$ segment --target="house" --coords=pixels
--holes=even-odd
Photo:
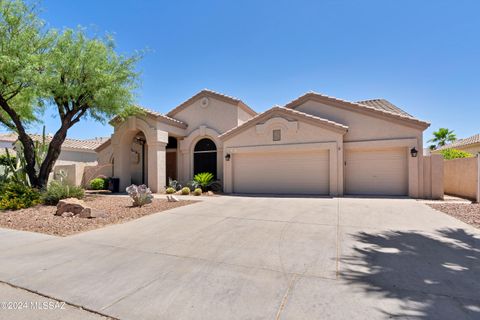
[[[165,114],[145,109],[143,114],[130,117],[123,122],[116,118],[111,121],[114,131],[110,139],[97,148],[100,165],[111,166],[112,176],[119,178],[122,191],[131,183],[145,183],[155,192],[162,192],[169,178],[187,182],[198,172],[211,172],[223,185],[224,192],[231,193],[304,194],[339,196],[346,194],[359,195],[400,195],[418,198],[428,193],[425,181],[424,164],[422,151],[423,141],[423,132],[430,124],[414,117],[384,99],[380,99],[352,102],[312,92],[306,94],[282,106],[276,106],[262,113],[258,114],[239,99],[208,90],[203,90]]]
[[[459,139],[449,144],[432,151],[432,153],[440,153],[440,151],[447,149],[455,149],[464,151],[475,155],[480,153],[480,134],[477,134],[470,137],[462,139]]]
[[[85,167],[97,165],[97,152],[94,150],[109,138],[102,138],[86,139],[84,140],[67,138],[62,145],[59,157],[55,164],[52,177],[61,170],[67,174],[67,180],[73,184],[78,185],[82,184],[84,169]],[[6,147],[11,155],[15,155],[14,145],[18,138],[17,133],[0,133],[0,154],[6,154],[5,149]],[[33,134],[31,136],[34,141],[42,141],[43,135]],[[47,144],[52,139],[52,135],[46,135],[45,139]]]

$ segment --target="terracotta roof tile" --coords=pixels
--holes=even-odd
[[[410,117],[414,117],[385,99],[372,99],[370,100],[357,101],[356,103],[372,107],[379,110],[387,111],[399,114],[405,116]]]
[[[67,138],[63,144],[61,148],[69,148],[83,150],[91,150],[93,151],[99,146],[109,139],[108,137],[99,137],[101,138],[87,139],[83,140],[77,139],[73,139]],[[15,142],[17,139],[17,134],[13,133],[5,133],[0,135],[0,141]],[[41,141],[44,136],[36,134],[31,134],[32,139],[35,141]],[[52,140],[52,136],[47,135],[45,140],[48,142]]]
[[[436,150],[441,150],[454,148],[458,147],[465,146],[473,144],[480,143],[480,134],[477,134],[470,137],[462,139],[459,139],[453,142],[452,143],[439,148]]]
[[[412,116],[405,112],[399,113],[400,108],[397,107],[392,104],[390,104],[389,108],[396,107],[390,110],[386,107],[386,104],[377,103],[369,103],[375,105],[362,104],[358,102],[354,102],[330,96],[325,95],[311,91],[293,100],[285,105],[286,108],[294,108],[298,107],[302,103],[311,99],[320,99],[325,101],[329,101],[352,109],[353,111],[357,108],[358,112],[363,110],[368,111],[368,110],[380,115],[388,116],[393,118],[405,120],[410,123],[418,125],[426,129],[430,124],[427,122],[418,119]],[[383,106],[380,108],[380,104]]]

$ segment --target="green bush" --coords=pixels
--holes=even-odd
[[[58,181],[53,181],[48,185],[47,189],[43,192],[42,197],[43,202],[48,205],[56,205],[60,200],[68,198],[73,198],[82,199],[84,196],[84,189],[78,186],[74,186],[69,184]]]
[[[193,180],[203,189],[201,190],[206,190],[213,182],[214,184],[214,175],[211,173],[207,172],[203,172],[195,175]]]
[[[190,188],[186,187],[185,187],[181,189],[181,194],[184,195],[189,195],[190,193]]]
[[[447,149],[440,151],[440,152],[445,160],[448,160],[460,158],[468,158],[473,157],[473,154],[460,150],[454,149]]]
[[[104,190],[108,189],[108,179],[99,177],[99,178],[92,179],[89,184],[91,189],[94,190]]]
[[[200,188],[196,188],[193,193],[195,196],[200,196],[202,193],[202,189]]]
[[[41,203],[41,199],[40,194],[37,190],[23,184],[15,182],[8,182],[0,186],[0,210],[16,210],[33,206]]]
[[[172,194],[176,192],[175,188],[171,187],[170,187],[166,189],[166,193],[168,194]]]

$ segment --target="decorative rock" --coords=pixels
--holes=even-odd
[[[207,194],[208,196],[212,196],[215,194],[211,191],[208,191]]]
[[[167,197],[167,201],[170,202],[178,202],[179,200],[178,198],[174,196],[168,195]]]
[[[55,215],[65,217],[71,217],[77,214],[81,218],[90,218],[105,217],[106,214],[98,210],[92,208],[88,206],[81,200],[74,198],[68,198],[59,201]]]
[[[74,215],[74,213],[70,212],[64,212],[60,215],[63,217],[73,217]]]

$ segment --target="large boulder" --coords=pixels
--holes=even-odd
[[[105,217],[106,215],[105,213],[99,210],[89,207],[84,201],[74,198],[66,198],[68,199],[63,199],[59,201],[57,205],[57,209],[55,215],[65,217],[70,217],[78,215],[78,217],[83,218],[90,218]]]

